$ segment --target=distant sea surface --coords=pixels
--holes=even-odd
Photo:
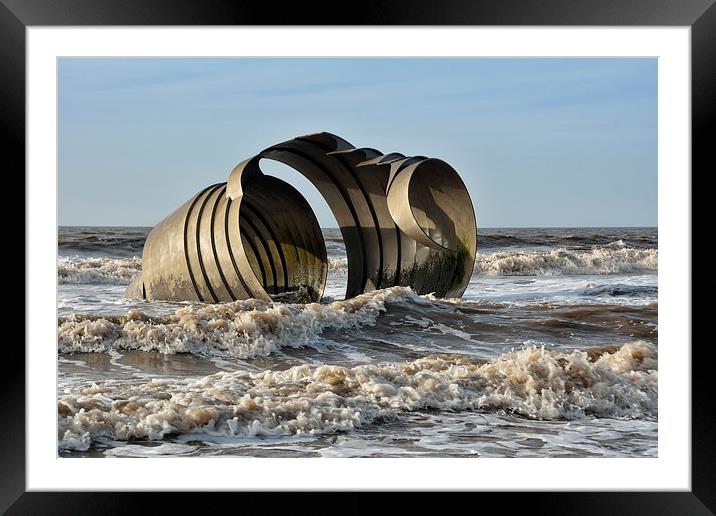
[[[521,228],[479,229],[475,271],[463,298],[442,300],[414,294],[408,287],[392,287],[344,301],[347,267],[345,247],[338,229],[323,229],[330,261],[328,285],[322,302],[304,305],[252,300],[221,304],[175,303],[124,299],[124,289],[141,270],[143,244],[150,227],[60,227],[58,235],[58,452],[61,457],[234,456],[299,457],[653,457],[657,455],[658,385],[658,245],[657,228]]]

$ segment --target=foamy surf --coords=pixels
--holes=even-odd
[[[622,345],[615,352],[587,351],[557,352],[533,346],[501,355],[487,363],[455,355],[432,355],[410,362],[363,365],[351,368],[326,365],[314,368],[304,364],[281,371],[268,370],[257,374],[224,372],[196,379],[118,380],[60,386],[58,405],[58,437],[60,449],[86,450],[98,439],[128,440],[133,439],[159,440],[174,434],[203,433],[237,438],[346,432],[378,422],[398,418],[402,414],[421,410],[505,412],[540,420],[575,419],[587,416],[618,418],[648,418],[657,416],[657,347],[641,340]]]
[[[58,284],[129,284],[141,271],[141,258],[78,257],[79,256],[69,257],[64,256],[58,258]]]
[[[546,276],[569,275],[599,275],[656,272],[658,268],[658,250],[653,248],[641,249],[627,247],[621,240],[607,245],[594,247],[588,250],[577,250],[562,248],[546,251],[506,251],[487,254],[478,252],[475,263],[474,273],[492,276]],[[329,258],[329,273],[338,274],[347,274],[347,258]]]
[[[342,299],[347,280],[345,248],[338,230],[325,230],[329,259],[327,298],[317,307],[285,299],[271,303],[248,301],[218,305],[131,300],[122,297],[127,284],[141,269],[141,244],[149,228],[60,228],[58,349],[59,457],[139,456],[384,457],[651,457],[658,456],[656,390],[656,344],[658,337],[657,228],[525,229],[482,230],[478,242],[478,260],[468,289],[461,300],[418,296],[407,290],[375,292],[345,304]],[[599,359],[607,350],[620,365]],[[633,348],[629,355],[613,343]]]
[[[129,350],[156,351],[164,354],[185,353],[206,357],[248,358],[267,355],[284,347],[303,347],[329,327],[334,330],[348,330],[374,324],[381,313],[385,312],[387,304],[408,301],[420,302],[421,298],[408,287],[395,287],[364,294],[348,300],[324,304],[288,304],[251,300],[209,305],[194,305],[180,308],[168,316],[150,317],[139,311],[129,311],[126,316],[106,317],[75,314],[58,319],[58,353],[103,352]]]
[[[522,252],[498,252],[491,254],[477,254],[475,268],[476,273],[498,276],[510,276],[517,275],[526,276],[616,274],[654,272],[658,271],[658,249],[637,249],[625,247],[617,242],[610,245],[597,247],[584,251],[561,249],[546,251]]]
[[[475,264],[475,273],[494,276],[535,276],[609,274],[617,274],[654,272],[658,271],[658,250],[653,248],[641,249],[626,247],[621,240],[608,245],[594,247],[589,250],[579,250],[559,249],[548,251],[507,251],[488,254],[478,253]],[[76,257],[59,257],[58,262],[58,283],[63,284],[115,284],[128,285],[141,271],[142,262],[140,258]],[[347,257],[328,257],[328,274],[339,276],[347,275],[348,267]]]

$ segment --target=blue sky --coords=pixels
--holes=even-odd
[[[326,130],[340,136],[357,146],[443,158],[463,176],[475,205],[479,227],[552,226],[656,226],[657,220],[657,59],[205,59],[110,59],[62,58],[59,62],[59,225],[154,225],[206,185],[224,181],[235,164],[271,145],[299,135]],[[319,194],[298,173],[273,165],[265,170],[293,183],[307,196],[323,226],[336,225]]]

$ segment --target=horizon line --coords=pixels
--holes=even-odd
[[[588,226],[482,226],[482,229],[632,229],[645,229],[658,228],[658,225],[648,226],[614,225],[596,226]],[[57,228],[152,228],[156,226],[156,225],[58,225]],[[334,226],[320,226],[321,229],[340,229],[340,227]],[[478,227],[478,233],[480,228]]]

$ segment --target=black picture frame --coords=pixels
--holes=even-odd
[[[716,124],[716,0],[481,0],[475,1],[439,0],[389,0],[345,6],[319,2],[274,5],[267,2],[243,2],[232,0],[0,0],[0,67],[1,83],[0,112],[6,172],[10,177],[25,169],[25,92],[26,26],[147,25],[458,25],[690,26],[692,42],[692,179],[716,170],[712,137]],[[688,492],[581,492],[479,493],[481,507],[490,502],[506,504],[512,511],[523,506],[532,513],[605,514],[715,514],[716,508],[716,445],[714,419],[716,408],[709,383],[714,362],[710,342],[695,342],[692,348],[692,490]],[[9,514],[111,514],[148,509],[148,493],[26,492],[25,481],[25,350],[11,341],[4,348],[0,388],[4,421],[0,427],[0,511]],[[360,493],[344,494],[342,505],[349,511],[372,511]],[[164,493],[160,502],[167,513],[186,507],[186,496]],[[416,494],[401,502],[403,513],[425,504],[423,497]],[[238,494],[242,499],[240,509],[246,510],[252,502],[262,506],[265,494],[248,501],[245,494]],[[289,503],[299,508],[311,493],[293,493]],[[207,494],[214,502],[227,500],[227,495]],[[703,309],[692,303],[697,322]],[[271,507],[277,509],[275,497]]]

